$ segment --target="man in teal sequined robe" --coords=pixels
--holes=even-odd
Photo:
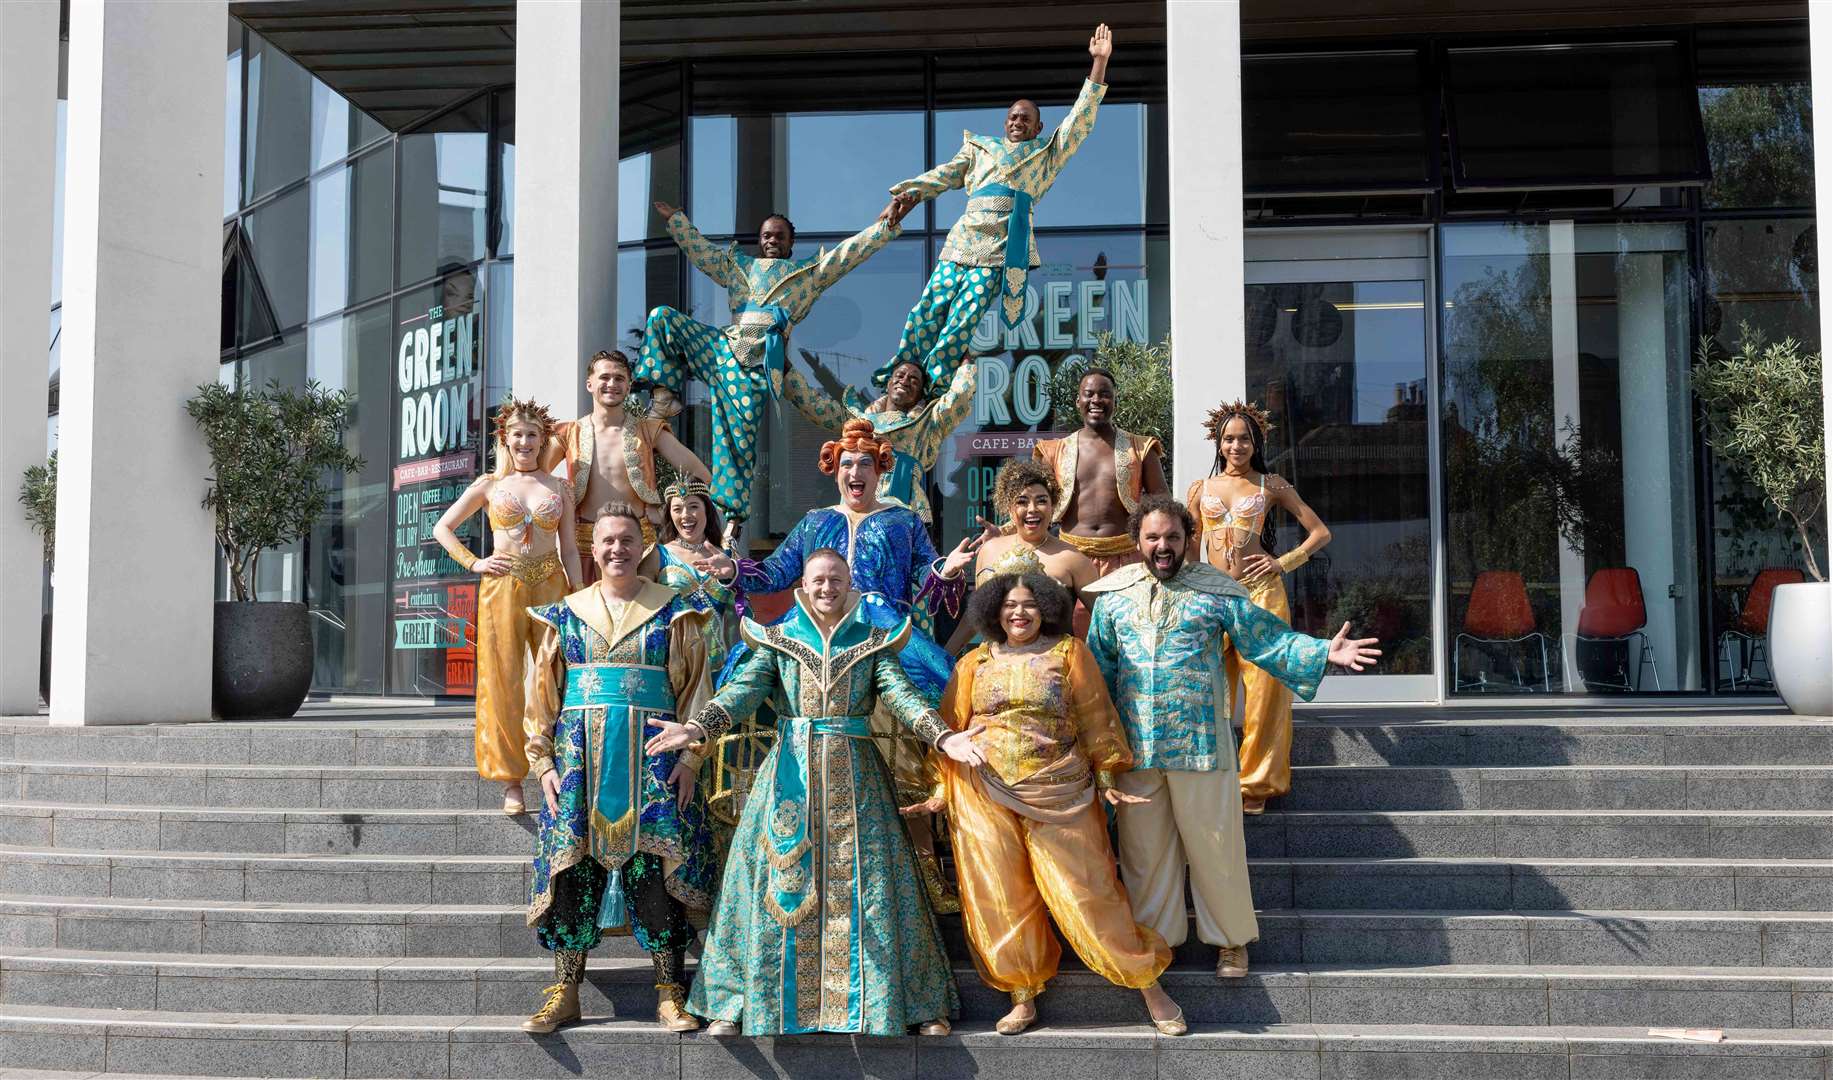
[[[662,418],[678,413],[686,379],[691,376],[708,386],[712,411],[711,496],[728,523],[728,543],[749,515],[761,420],[769,403],[782,394],[790,328],[805,317],[819,296],[901,233],[899,223],[911,204],[892,201],[870,227],[811,258],[793,259],[794,227],[785,216],[772,215],[759,227],[759,257],[744,254],[736,244],[722,249],[705,238],[679,209],[658,202],[655,209],[666,218],[668,232],[694,266],[727,291],[731,323],[721,329],[703,323],[670,306],[659,306],[648,312],[641,353],[633,378],[654,387],[651,413]]]
[[[1039,265],[1031,218],[1033,205],[1045,195],[1092,129],[1105,91],[1113,37],[1104,23],[1089,40],[1091,71],[1068,115],[1048,138],[1040,135],[1041,119],[1036,103],[1021,98],[1008,109],[1003,137],[963,132],[963,144],[952,159],[923,174],[893,185],[889,191],[901,201],[932,199],[949,189],[966,188],[966,208],[950,231],[932,274],[908,317],[895,356],[872,377],[881,388],[898,365],[914,362],[923,368],[930,386],[946,386],[967,355],[974,330],[996,297],[1005,326],[1014,326],[1024,317],[1028,270]]]
[[[1219,947],[1217,976],[1232,978],[1247,974],[1246,945],[1259,936],[1250,889],[1228,685],[1223,677],[1222,644],[1226,634],[1244,659],[1284,682],[1303,701],[1314,697],[1329,662],[1360,670],[1375,657],[1374,640],[1347,641],[1348,623],[1331,642],[1301,634],[1251,601],[1246,590],[1227,575],[1205,564],[1185,561],[1195,522],[1184,505],[1163,494],[1143,498],[1130,516],[1129,531],[1146,561],[1118,569],[1087,587],[1097,595],[1086,640],[1120,714],[1136,766],[1115,779],[1119,789],[1142,800],[1117,807],[1120,865],[1136,921],[1158,932],[1174,948],[1188,939],[1187,867],[1199,940]]]
[[[699,1025],[683,1011],[685,950],[695,936],[688,912],[708,910],[716,869],[702,802],[695,787],[700,759],[690,750],[652,758],[642,751],[648,725],[699,712],[710,689],[708,642],[715,613],[700,593],[687,596],[634,574],[643,550],[640,520],[632,507],[612,506],[593,525],[593,558],[602,575],[597,583],[554,604],[528,610],[541,629],[525,713],[526,753],[545,796],[537,830],[528,919],[543,947],[555,952],[556,983],[523,1029],[542,1034],[580,1017],[577,996],[588,952],[604,933],[632,933],[653,959],[659,996],[658,1019],[672,1030],[692,1030]]]
[[[879,703],[927,744],[970,764],[982,759],[970,733],[951,733],[904,673],[895,654],[910,630],[908,617],[888,628],[866,617],[842,557],[825,548],[810,555],[795,609],[783,621],[767,627],[748,620],[740,625],[753,652],[690,724],[665,726],[650,748],[665,749],[721,734],[768,702],[778,718],[775,744],[759,769],[734,838],[688,1008],[714,1022],[709,1032],[777,1035],[820,1031],[901,1037],[912,1024],[923,1034],[945,1034],[958,998],[941,939],[894,803],[889,770],[872,744],[868,717]]]

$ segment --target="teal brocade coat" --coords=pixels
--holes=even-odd
[[[770,702],[779,720],[773,747],[759,769],[731,845],[718,898],[687,1007],[696,1015],[739,1023],[747,1036],[819,1031],[902,1036],[909,1026],[949,1016],[958,1008],[957,991],[894,799],[892,783],[882,755],[871,743],[866,719],[879,704],[931,746],[948,731],[905,674],[895,654],[910,631],[907,617],[891,628],[874,625],[858,603],[826,640],[797,593],[797,606],[786,619],[768,628],[746,619],[740,629],[752,652],[697,718],[713,737]]]

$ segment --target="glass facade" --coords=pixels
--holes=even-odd
[[[1289,579],[1295,625],[1318,634],[1346,619],[1389,642],[1382,663],[1349,696],[1383,697],[1381,676],[1413,677],[1441,693],[1768,692],[1767,675],[1733,639],[1748,627],[1762,571],[1800,567],[1799,540],[1769,513],[1736,463],[1716,459],[1701,439],[1689,379],[1699,349],[1732,349],[1749,334],[1819,346],[1811,120],[1804,33],[1771,26],[1754,35],[1700,28],[1642,52],[1631,78],[1585,82],[1617,128],[1643,115],[1659,121],[1616,153],[1583,139],[1584,161],[1533,155],[1480,117],[1485,101],[1529,91],[1547,53],[1494,42],[1510,68],[1455,67],[1473,55],[1418,41],[1322,54],[1275,50],[1246,58],[1252,236],[1312,237],[1308,255],[1249,274],[1244,347],[1248,392],[1276,417],[1268,458],[1332,527],[1333,543]],[[507,87],[475,95],[397,134],[385,130],[233,19],[225,53],[223,381],[344,388],[356,404],[348,444],[367,464],[335,486],[328,513],[307,538],[261,561],[260,597],[306,601],[314,616],[317,691],[442,696],[472,693],[475,583],[431,541],[430,527],[468,478],[487,467],[489,406],[508,388],[514,283],[515,96]],[[1022,88],[985,73],[972,53],[822,58],[776,78],[745,59],[626,66],[622,74],[617,345],[634,351],[647,310],[667,303],[717,326],[727,320],[724,292],[681,258],[651,204],[680,204],[712,239],[747,244],[766,213],[788,214],[802,256],[869,225],[893,184],[952,156],[963,130],[993,131],[1012,96],[1034,96],[1053,125],[1079,89],[1087,57],[1046,51],[1025,59]],[[1092,136],[1035,214],[1042,265],[1030,278],[1027,320],[1009,330],[988,316],[972,339],[979,366],[976,403],[929,478],[940,547],[971,533],[1005,455],[1069,424],[1051,414],[1049,382],[1056,365],[1092,354],[1101,333],[1148,343],[1166,336],[1168,225],[1163,61],[1148,55],[1131,85],[1116,79]],[[794,333],[791,363],[835,396],[888,358],[964,197],[952,192],[907,217],[903,236],[829,291]],[[766,550],[809,508],[833,501],[832,483],[809,466],[826,435],[788,408],[767,417],[750,539]],[[1382,74],[1379,101],[1332,109],[1352,89],[1304,73],[1368,69]],[[705,455],[708,427],[703,388],[692,386],[680,434]],[[1420,238],[1413,263],[1364,250],[1398,228]],[[60,314],[54,264],[49,360],[55,411]],[[1276,551],[1303,539],[1294,521],[1275,515]],[[832,107],[836,79],[857,89],[849,110]],[[1698,123],[1678,104],[1691,83]],[[481,547],[481,519],[460,532]]]

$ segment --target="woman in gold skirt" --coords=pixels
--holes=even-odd
[[[521,786],[529,767],[523,747],[524,678],[530,646],[539,626],[525,615],[527,608],[561,601],[581,579],[580,558],[573,530],[561,528],[573,499],[566,482],[540,469],[539,456],[554,426],[546,407],[512,399],[501,406],[496,419],[497,469],[473,482],[439,519],[434,536],[457,563],[481,576],[477,599],[475,759],[480,777],[503,783],[503,812],[513,815],[526,812]],[[481,558],[462,543],[454,530],[481,509],[486,511],[492,533],[491,555]]]
[[[1070,633],[1073,602],[1064,588],[1041,573],[996,576],[977,588],[967,613],[985,640],[959,661],[943,699],[943,722],[968,736],[986,759],[977,766],[942,760],[944,798],[951,817],[963,922],[976,967],[986,984],[1009,994],[1014,1006],[995,1026],[1000,1034],[1017,1035],[1037,1020],[1036,999],[1057,971],[1062,949],[1049,923],[1053,920],[1089,968],[1116,984],[1141,991],[1154,1026],[1165,1035],[1181,1035],[1186,1030],[1181,1011],[1157,982],[1172,956],[1160,934],[1135,922],[1128,896],[1117,875],[1102,804],[1145,801],[1118,791],[1113,774],[1130,769],[1133,758],[1097,665],[1085,644]]]

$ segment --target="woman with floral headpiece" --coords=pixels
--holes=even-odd
[[[1192,484],[1187,494],[1187,506],[1197,522],[1194,557],[1230,575],[1246,587],[1254,604],[1288,622],[1292,616],[1282,576],[1297,569],[1331,540],[1331,532],[1290,483],[1266,471],[1265,448],[1273,425],[1266,412],[1251,404],[1235,400],[1211,411],[1204,427],[1218,449],[1211,475]],[[1267,799],[1287,793],[1291,784],[1292,694],[1282,682],[1241,658],[1231,644],[1224,648],[1225,677],[1231,687],[1239,683],[1244,703],[1243,738],[1238,752],[1244,814],[1262,813]],[[1275,559],[1269,516],[1274,506],[1285,509],[1306,532],[1304,541]]]
[[[540,457],[555,424],[546,407],[510,398],[496,416],[496,469],[472,482],[434,525],[435,538],[458,565],[480,575],[476,606],[476,690],[475,759],[480,777],[503,783],[503,811],[509,814],[525,813],[522,783],[529,769],[523,746],[524,678],[529,648],[536,629],[524,615],[526,608],[559,602],[581,578],[580,558],[574,531],[561,528],[572,507],[572,492],[566,482],[541,469]],[[458,537],[457,530],[482,509],[486,511],[492,538],[491,554],[481,558]]]

